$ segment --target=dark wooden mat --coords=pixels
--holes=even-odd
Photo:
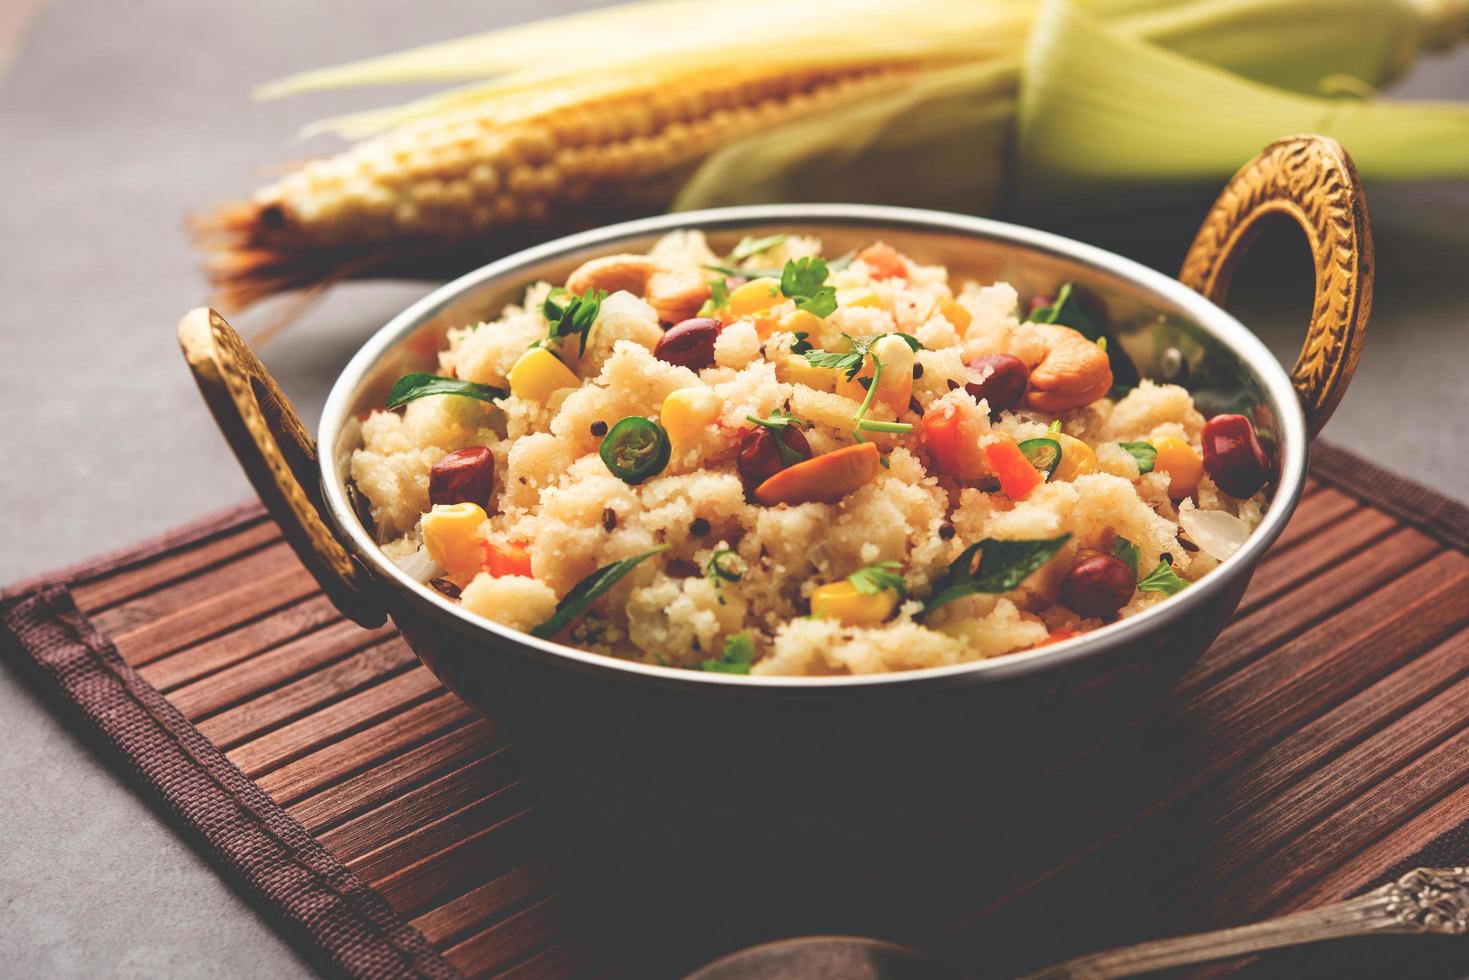
[[[338,617],[260,510],[249,506],[50,579],[9,589],[3,646],[251,896],[330,971],[351,975],[670,976],[754,940],[816,932],[866,933],[920,946],[985,975],[1005,975],[1090,949],[1245,921],[1347,896],[1423,860],[1469,861],[1469,522],[1462,507],[1334,449],[1317,453],[1307,498],[1258,573],[1233,623],[1157,711],[1046,769],[955,796],[937,793],[869,807],[848,802],[829,813],[709,813],[648,806],[602,787],[575,802],[499,728],[447,694],[390,628],[367,632]],[[1469,966],[1469,940],[1417,938],[1365,942],[1243,964],[1250,975],[1460,976]],[[238,839],[242,826],[269,828],[270,861],[263,868]],[[178,772],[197,768],[209,785],[185,792]],[[739,745],[734,732],[728,746],[710,746],[711,767]],[[159,758],[163,740],[188,758]]]

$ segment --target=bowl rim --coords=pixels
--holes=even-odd
[[[616,671],[667,684],[700,686],[705,692],[740,687],[819,689],[914,687],[963,679],[967,682],[995,682],[1058,669],[1081,660],[1120,652],[1141,636],[1184,621],[1230,589],[1240,575],[1248,576],[1293,513],[1304,488],[1309,443],[1304,413],[1288,374],[1267,347],[1235,317],[1176,279],[1115,253],[1061,236],[1002,221],[933,210],[857,204],[778,204],[752,205],[680,212],[612,224],[556,239],[512,253],[443,284],[395,315],[356,351],[333,384],[321,413],[318,440],[323,494],[330,520],[377,581],[450,618],[462,632],[488,633],[510,644],[587,668]],[[356,387],[382,356],[406,336],[466,292],[497,279],[513,276],[526,266],[627,239],[683,229],[726,230],[759,223],[799,224],[807,221],[958,233],[1047,252],[1120,276],[1184,309],[1200,326],[1235,352],[1255,373],[1277,415],[1280,462],[1277,490],[1259,525],[1238,550],[1190,588],[1139,613],[1068,640],[999,657],[943,666],[869,674],[824,676],[738,675],[655,665],[587,651],[534,636],[473,615],[432,588],[410,577],[385,555],[357,517],[344,489],[336,448]]]

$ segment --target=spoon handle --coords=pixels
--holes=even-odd
[[[1107,980],[1140,975],[1167,968],[1200,963],[1330,939],[1382,934],[1422,934],[1463,935],[1469,932],[1469,867],[1436,869],[1419,868],[1386,885],[1355,898],[1245,926],[1149,942],[1080,957],[1042,969],[1021,980]]]

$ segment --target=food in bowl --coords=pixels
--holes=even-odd
[[[384,551],[405,571],[490,621],[601,653],[695,670],[776,675],[840,675],[918,669],[1002,656],[1078,635],[1166,600],[1233,554],[1262,516],[1274,464],[1245,416],[1204,418],[1184,387],[1139,380],[1084,298],[1067,284],[1026,304],[1009,284],[951,283],[944,267],[924,265],[880,242],[828,261],[817,239],[792,234],[745,240],[721,258],[697,231],[670,233],[646,255],[605,255],[582,264],[561,284],[535,283],[495,320],[450,331],[436,372],[404,376],[382,409],[364,418],[349,472]]]

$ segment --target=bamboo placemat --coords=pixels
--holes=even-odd
[[[780,936],[827,932],[874,935],[918,946],[996,977],[1091,949],[1249,920],[1358,893],[1418,862],[1469,862],[1469,517],[1463,507],[1335,449],[1318,450],[1306,499],[1255,577],[1235,620],[1156,712],[1043,769],[954,795],[874,789],[872,806],[844,802],[826,813],[668,808],[620,790],[615,775],[576,796],[504,732],[444,691],[390,628],[367,632],[338,617],[257,506],[240,507],[142,546],[6,592],[0,647],[189,836],[326,971],[354,976],[672,976],[738,946]],[[1469,939],[1402,938],[1362,941],[1243,964],[1250,976],[1461,976],[1469,966]],[[739,745],[737,732],[726,746],[710,746],[711,767]]]

